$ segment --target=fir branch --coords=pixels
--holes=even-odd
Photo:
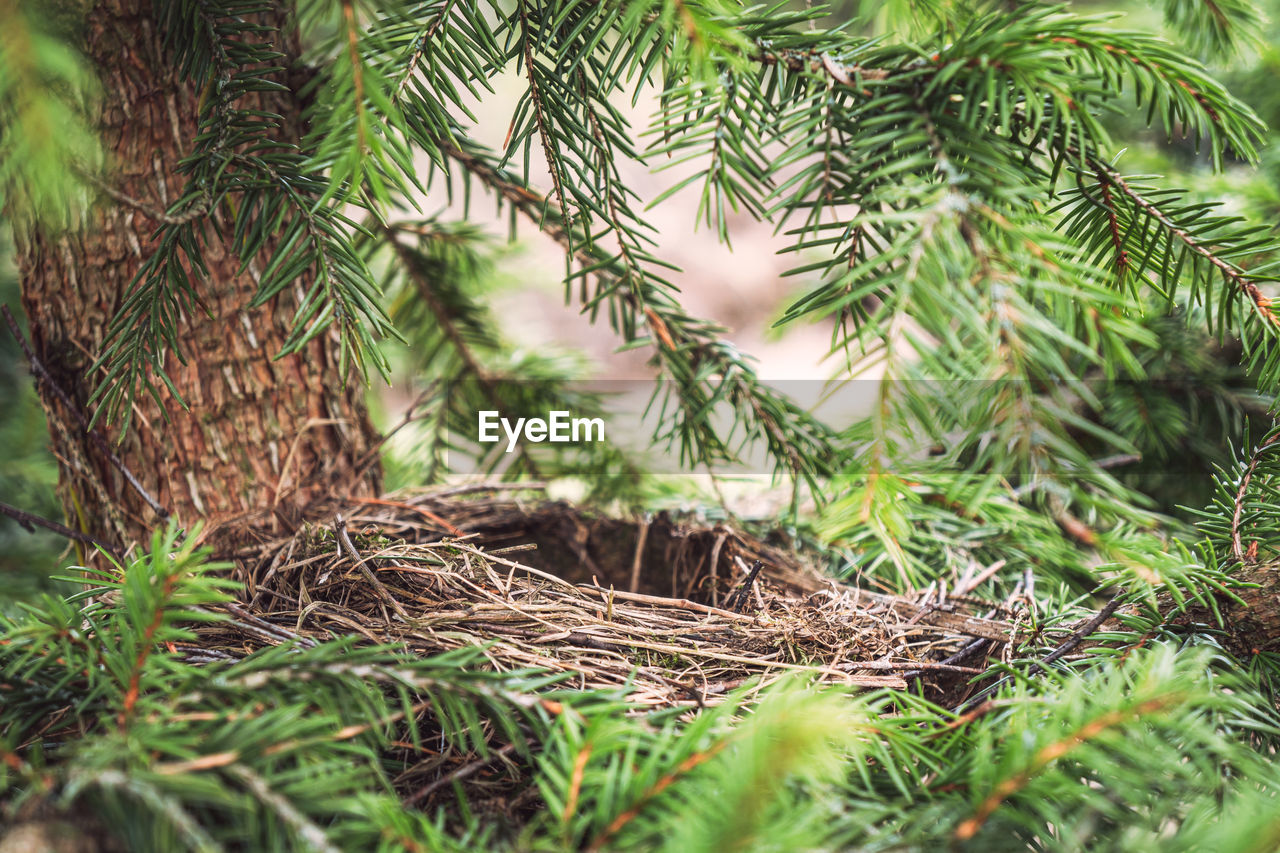
[[[663,776],[641,795],[638,801],[632,807],[618,815],[587,847],[588,851],[598,851],[632,821],[638,817],[647,803],[661,794],[683,776],[713,758],[731,743],[727,737],[717,742],[707,749],[693,754],[684,760],[671,771]]]
[[[1280,431],[1274,431],[1259,444],[1250,455],[1249,461],[1240,479],[1233,503],[1233,511],[1231,517],[1230,533],[1231,553],[1239,565],[1250,565],[1257,561],[1257,542],[1252,542],[1247,549],[1243,545],[1241,529],[1246,497],[1252,479],[1265,451],[1280,439]]]
[[[541,144],[559,204],[559,209],[565,223],[564,235],[571,240],[573,228],[572,213],[567,203],[562,163],[557,147],[551,142],[548,131],[548,123],[544,113],[543,99],[537,77],[538,69],[535,59],[533,41],[534,35],[529,23],[525,0],[517,0],[517,9],[521,24],[520,41],[526,73],[529,83],[528,93],[532,103]]]
[[[1129,267],[1129,256],[1121,236],[1118,218],[1113,202],[1110,183],[1099,172],[1098,179],[1102,194],[1102,202],[1105,208],[1113,246],[1115,253],[1115,263],[1117,278],[1122,282]]]
[[[399,81],[395,84],[394,97],[398,104],[403,98],[405,90],[417,68],[428,46],[452,10],[455,0],[446,0],[432,22],[420,36],[416,36],[413,43],[413,47],[404,65]]]
[[[814,50],[770,50],[762,49],[752,58],[765,67],[780,65],[792,72],[807,72],[814,75],[825,74],[836,84],[844,86],[855,87],[854,76],[867,80],[878,81],[887,79],[892,71],[887,68],[869,68],[858,65],[846,65],[833,60],[829,54]]]
[[[497,400],[493,393],[494,378],[480,362],[470,345],[464,338],[446,307],[435,295],[431,285],[422,274],[417,259],[406,246],[397,239],[398,234],[407,230],[405,225],[387,224],[382,226],[385,237],[416,287],[417,294],[429,307],[433,315],[464,365],[467,373],[476,378],[496,404]]]
[[[164,622],[168,606],[176,585],[176,575],[166,575],[159,579],[160,588],[150,619],[146,622],[139,640],[136,655],[128,675],[128,683],[122,698],[122,709],[118,717],[118,726],[122,732],[127,728],[133,716],[139,696],[140,682],[153,649],[157,633]]]
[[[956,827],[953,836],[957,841],[968,841],[978,833],[983,825],[1004,801],[1024,788],[1038,771],[1103,733],[1127,722],[1165,709],[1181,701],[1182,697],[1174,692],[1136,704],[1132,707],[1101,714],[1079,728],[1066,737],[1040,748],[1029,761],[1026,769],[1003,780],[979,803],[971,816]]]
[[[732,349],[713,337],[716,328],[687,317],[673,304],[652,300],[631,275],[610,268],[613,258],[585,240],[572,240],[563,219],[554,215],[553,202],[511,178],[475,146],[465,149],[442,144],[441,150],[561,245],[565,251],[600,281],[600,294],[588,306],[608,296],[645,318],[655,333],[651,344],[680,383],[688,383],[687,376],[708,365],[716,365],[723,384],[724,398],[749,414],[756,427],[768,438],[770,453],[787,467],[797,480],[813,480],[815,468],[823,469],[830,456],[827,429],[759,384],[749,366]],[[694,425],[701,433],[695,446],[684,451],[710,458],[725,450],[706,425]],[[678,405],[688,411],[704,411],[702,400],[682,394]],[[806,447],[803,451],[796,447],[797,439]]]
[[[1116,171],[1109,165],[1095,158],[1090,158],[1089,163],[1103,187],[1114,187],[1139,208],[1159,223],[1191,252],[1203,259],[1220,273],[1225,281],[1229,282],[1251,301],[1258,313],[1272,326],[1280,327],[1280,320],[1271,309],[1271,301],[1240,267],[1228,261],[1198,240],[1185,228],[1171,218],[1156,204],[1137,191]],[[1109,216],[1114,216],[1114,207],[1108,205]]]

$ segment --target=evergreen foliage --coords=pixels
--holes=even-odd
[[[729,0],[297,1],[306,62],[289,70],[311,105],[299,126],[243,102],[284,85],[283,34],[259,22],[259,0],[155,0],[171,60],[202,94],[199,130],[181,167],[187,189],[167,208],[151,254],[107,333],[95,414],[128,425],[133,396],[163,387],[166,356],[185,358],[178,317],[201,309],[203,245],[214,228],[227,228],[242,263],[259,269],[255,308],[308,274],[284,353],[336,329],[344,358],[371,378],[404,360],[432,382],[419,401],[423,476],[443,474],[456,427],[486,401],[526,394],[530,408],[607,412],[607,401],[575,390],[572,359],[513,351],[484,307],[488,239],[471,225],[425,217],[413,206],[422,191],[489,195],[517,228],[541,230],[565,249],[565,300],[652,357],[659,444],[687,466],[721,470],[761,446],[794,494],[790,524],[839,574],[905,591],[940,587],[978,566],[1005,565],[981,596],[1020,603],[1028,637],[985,673],[989,686],[965,708],[939,708],[912,691],[851,694],[791,681],[691,714],[646,711],[626,695],[575,691],[544,673],[486,671],[482,649],[428,658],[350,640],[283,645],[242,657],[199,653],[192,625],[227,617],[228,585],[190,531],[158,531],[150,552],[91,579],[95,588],[0,615],[0,803],[7,822],[84,808],[126,849],[937,849],[1270,849],[1275,843],[1276,653],[1233,658],[1222,624],[1168,625],[1194,602],[1211,610],[1241,588],[1233,570],[1276,555],[1280,436],[1269,415],[1280,374],[1274,229],[1156,175],[1123,149],[1128,121],[1188,150],[1216,173],[1275,163],[1264,122],[1200,64],[1255,47],[1261,14],[1248,2],[1165,2],[1173,42],[1110,18],[1039,3],[894,3],[884,33],[830,25],[824,7],[748,6]],[[764,382],[719,326],[686,312],[646,211],[680,193],[697,193],[699,221],[730,243],[730,216],[745,212],[785,234],[801,289],[778,323],[829,322],[837,383],[883,368],[876,407],[859,423],[826,424]],[[28,4],[0,2],[0,199],[11,227],[71,228],[110,174],[91,131],[95,82],[73,46],[79,6],[43,20]],[[535,801],[504,822],[473,811],[461,784],[450,807],[425,815],[397,795],[421,756],[453,750],[529,769]],[[524,453],[507,476],[590,472],[607,498],[642,480],[637,464],[609,445],[586,457]],[[502,151],[468,137],[467,104],[507,70],[526,81]],[[1111,595],[1134,608],[1104,647],[1042,665],[1044,654]],[[629,163],[672,169],[668,190],[644,200],[621,177]],[[618,105],[656,89],[661,106],[648,127],[632,127]],[[551,186],[533,186],[534,163],[545,164]]]

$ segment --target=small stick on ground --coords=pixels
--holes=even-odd
[[[384,601],[390,604],[397,614],[403,619],[408,620],[409,616],[397,599],[393,596],[371,570],[354,546],[347,532],[346,523],[341,514],[337,514],[335,518],[335,533],[347,554]]]
[[[246,611],[234,602],[227,602],[222,606],[235,618],[243,621],[284,641],[293,641],[308,647],[314,647],[318,644],[311,638],[295,633]]]

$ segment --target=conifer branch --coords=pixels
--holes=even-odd
[[[1212,266],[1229,282],[1251,301],[1258,313],[1273,327],[1280,327],[1280,320],[1272,310],[1271,301],[1248,275],[1236,265],[1224,259],[1169,216],[1155,203],[1136,190],[1117,172],[1107,164],[1095,158],[1090,158],[1090,165],[1095,171],[1105,193],[1108,187],[1114,187],[1154,220],[1158,222],[1190,251]],[[1114,216],[1114,207],[1108,204],[1108,217]]]
[[[1280,431],[1274,431],[1256,447],[1250,456],[1249,461],[1242,474],[1234,498],[1230,529],[1230,540],[1232,556],[1241,565],[1250,565],[1257,561],[1257,542],[1252,542],[1247,549],[1242,542],[1242,523],[1248,490],[1257,468],[1265,451],[1280,440]]]
[[[638,817],[647,803],[658,796],[682,777],[714,757],[730,744],[730,740],[726,738],[717,742],[707,749],[693,754],[684,760],[670,772],[661,777],[653,786],[643,793],[638,801],[628,809],[620,814],[586,848],[590,851],[599,851],[629,823]]]
[[[534,52],[534,34],[530,26],[525,0],[517,0],[517,7],[521,25],[520,37],[526,74],[529,82],[529,96],[532,103],[540,141],[559,204],[559,211],[565,222],[564,235],[571,240],[573,227],[572,213],[567,203],[562,165],[558,150],[550,139],[547,120],[545,116],[543,100],[537,77],[538,73]]]
[[[1169,694],[1140,703],[1131,708],[1101,714],[1066,737],[1042,747],[1031,759],[1026,769],[1003,780],[979,804],[971,816],[956,827],[953,837],[958,841],[967,841],[973,838],[1004,801],[1024,788],[1039,770],[1068,754],[1084,743],[1121,724],[1164,709],[1182,699],[1176,694]]]

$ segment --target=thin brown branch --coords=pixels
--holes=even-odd
[[[1242,565],[1253,564],[1256,560],[1256,542],[1251,544],[1247,550],[1243,545],[1241,530],[1246,494],[1264,451],[1280,440],[1280,431],[1276,431],[1261,443],[1252,453],[1249,464],[1241,478],[1234,500],[1234,507],[1231,526],[1231,540],[1233,557]]]
[[[979,675],[987,670],[980,668],[954,665],[948,661],[935,662],[925,661],[864,661],[839,665],[837,669],[853,671],[903,672],[905,677],[918,677],[923,672],[944,672],[971,675]],[[984,639],[978,643],[987,643]]]
[[[222,606],[229,614],[244,623],[238,626],[242,630],[250,627],[266,634],[270,639],[276,641],[295,642],[300,645],[313,648],[318,644],[311,638],[300,635],[265,620],[245,610],[233,602],[227,602]]]
[[[171,513],[156,501],[123,462],[110,448],[105,440],[91,427],[89,422],[67,393],[60,388],[35,354],[33,349],[27,341],[8,306],[0,306],[0,312],[4,317],[10,332],[25,354],[34,376],[47,392],[57,398],[79,425],[83,433],[123,477],[148,506],[163,519],[168,519]]]
[[[823,74],[842,86],[858,88],[858,81],[878,81],[890,77],[890,69],[870,68],[857,65],[844,65],[834,60],[827,54],[815,51],[783,50],[762,50],[752,58],[757,62],[766,66],[779,66],[793,72],[808,72],[814,74]],[[864,90],[862,94],[870,94]]]
[[[1164,227],[1173,236],[1193,253],[1203,259],[1220,272],[1223,277],[1234,285],[1252,301],[1258,313],[1274,326],[1280,327],[1280,319],[1271,309],[1271,301],[1250,278],[1247,273],[1218,256],[1215,252],[1179,225],[1152,202],[1128,184],[1120,174],[1103,161],[1091,156],[1088,160],[1089,165],[1095,172],[1101,185],[1114,187],[1145,213]]]
[[[1134,64],[1145,69],[1166,83],[1173,82],[1193,97],[1215,124],[1221,124],[1221,117],[1205,95],[1183,80],[1179,79],[1171,79],[1167,73],[1158,65],[1135,55],[1126,49],[1103,43],[1101,47],[1108,53],[1124,57]],[[1080,46],[1081,42],[1076,37],[1051,37],[1050,42]]]
[[[438,383],[433,380],[410,404],[401,420],[394,426],[378,437],[377,441],[356,461],[346,481],[351,484],[357,483],[378,458],[382,449],[392,437],[419,418],[417,411],[427,399],[436,392]],[[313,479],[319,474],[312,474]]]
[[[380,498],[374,498],[354,496],[349,499],[356,503],[367,505],[395,507],[413,512],[434,523],[439,525],[450,534],[454,536],[462,537],[468,534],[439,515],[422,507],[403,502]]]
[[[400,242],[396,236],[404,230],[390,223],[382,226],[384,234],[403,266],[408,277],[412,281],[419,296],[427,305],[445,335],[462,361],[467,372],[474,376],[485,387],[491,389],[495,380],[488,370],[481,364],[455,323],[451,314],[435,293],[431,284],[422,273],[416,257],[411,250]]]
[[[444,775],[411,794],[402,801],[404,806],[412,806],[426,799],[441,788],[466,779],[475,774],[499,758],[505,758],[515,751],[516,744],[510,743],[492,752],[487,756],[476,759],[449,773]]]
[[[957,729],[994,710],[1000,706],[996,701],[988,700],[969,711],[959,715],[945,725],[931,732],[925,736],[932,737]]]
[[[1098,177],[1102,192],[1103,204],[1106,210],[1112,243],[1115,251],[1115,259],[1118,277],[1123,277],[1129,266],[1129,257],[1120,232],[1118,219],[1113,200],[1109,183],[1099,173]]]
[[[726,362],[710,325],[697,323],[647,299],[641,284],[644,278],[631,249],[621,237],[620,218],[614,192],[606,192],[606,214],[619,238],[628,281],[621,283],[619,274],[601,272],[601,258],[590,251],[585,241],[572,240],[572,226],[562,202],[558,217],[548,216],[555,206],[543,196],[512,180],[481,157],[443,142],[440,151],[482,182],[564,248],[569,257],[594,270],[597,277],[606,276],[614,279],[605,282],[614,297],[632,311],[642,314],[653,334],[651,345],[664,361],[673,358],[678,350],[682,358],[695,362],[702,359],[723,364],[723,374],[735,390],[725,397],[738,406],[746,405],[769,440],[771,451],[781,459],[799,484],[802,467],[800,457],[784,427],[767,413],[759,400],[760,392],[750,372],[741,370],[738,362]],[[597,118],[588,110],[592,134],[603,156],[604,142]],[[608,167],[602,169],[610,182]]]
[[[423,273],[413,252],[396,238],[398,234],[409,229],[386,223],[382,226],[383,232],[420,297],[424,301],[468,373],[476,379],[485,395],[495,407],[502,408],[502,402],[497,386],[497,379],[479,360],[462,334],[448,308],[436,295],[431,283]],[[519,451],[529,475],[540,479],[542,475],[535,460],[521,442]]]
[[[1167,695],[1143,702],[1128,710],[1107,712],[1087,723],[1065,738],[1046,745],[1036,752],[1026,769],[1000,782],[975,810],[972,816],[961,823],[953,833],[957,841],[968,841],[974,837],[994,811],[1008,798],[1026,786],[1040,770],[1084,743],[1096,737],[1105,731],[1127,721],[1162,709],[1177,700],[1177,695]]]
[[[403,92],[417,67],[418,63],[423,55],[427,46],[451,11],[455,0],[448,0],[427,30],[416,42],[414,50],[405,64],[405,68],[403,76],[398,83],[393,98],[393,102],[398,104]]]
[[[408,620],[409,616],[397,599],[393,596],[376,576],[367,564],[367,559],[361,556],[352,542],[347,530],[346,523],[341,514],[335,515],[334,531],[342,547],[355,566],[385,602],[389,603],[398,615],[403,619]]]
[[[14,519],[25,529],[29,532],[33,532],[36,526],[46,529],[66,538],[101,548],[105,552],[117,558],[122,555],[118,548],[90,535],[67,527],[61,524],[4,503],[0,501],[0,513]]]
[[[587,99],[582,75],[579,71],[579,83],[586,108],[590,131],[596,146],[599,171],[605,182],[604,193],[609,221],[618,241],[619,249],[628,269],[630,289],[638,302],[643,302],[639,287],[639,281],[643,280],[643,272],[630,246],[625,239],[626,231],[622,226],[617,203],[617,198],[609,154],[609,146],[603,132],[596,112]],[[660,337],[669,348],[673,348],[669,334],[664,338]],[[646,315],[652,322],[657,316],[646,307]]]
[[[560,210],[567,226],[566,234],[571,240],[572,232],[572,216],[567,203],[560,160],[551,141],[535,71],[535,59],[532,46],[532,36],[528,19],[527,8],[524,0],[518,0],[518,6],[521,23],[521,41],[526,71],[529,82],[529,91],[541,144],[551,176],[554,189],[558,198]]]
[[[638,592],[643,560],[644,548],[649,530],[649,524],[647,520],[641,520],[638,524],[637,539],[632,562],[629,586],[629,592],[634,593]]]
[[[138,211],[158,223],[166,225],[184,225],[208,214],[210,210],[204,205],[196,205],[179,214],[171,214],[156,206],[138,199],[123,192],[89,172],[80,170],[79,175],[97,189],[118,203]]]

